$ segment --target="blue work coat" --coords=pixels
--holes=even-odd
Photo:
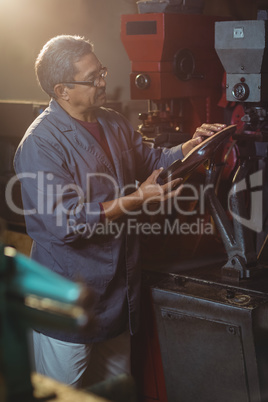
[[[14,161],[15,170],[20,180],[27,232],[33,240],[32,258],[66,278],[77,281],[83,281],[94,290],[96,299],[95,310],[98,325],[94,333],[83,334],[42,329],[46,335],[66,341],[81,343],[104,340],[118,335],[129,326],[131,334],[135,333],[138,327],[139,319],[140,291],[139,237],[134,230],[130,234],[126,223],[130,217],[126,215],[115,223],[122,229],[122,233],[101,232],[101,202],[109,201],[134,191],[137,181],[142,182],[156,169],[170,165],[173,161],[182,157],[181,145],[170,149],[152,149],[143,143],[141,135],[133,130],[129,122],[120,114],[110,109],[100,108],[96,110],[96,116],[106,136],[113,160],[114,166],[93,136],[74,119],[67,114],[56,101],[52,100],[47,109],[30,125],[17,150]]]

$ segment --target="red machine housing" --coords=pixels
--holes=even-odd
[[[214,21],[222,19],[217,17],[195,14],[183,14],[151,13],[145,14],[121,15],[121,39],[131,62],[130,86],[132,99],[151,100],[156,104],[158,110],[163,111],[168,110],[171,120],[175,118],[176,131],[181,131],[193,133],[195,128],[205,122],[214,122],[223,121],[223,109],[217,105],[222,93],[222,86],[223,68],[214,48]]]
[[[223,92],[222,82],[225,72],[214,48],[214,23],[222,18],[197,14],[161,13],[122,15],[121,20],[121,39],[131,62],[130,86],[131,100],[150,100],[148,113],[142,113],[143,126],[144,130],[140,130],[146,137],[148,132],[156,136],[168,130],[178,143],[185,140],[184,134],[192,135],[197,127],[204,123],[224,122],[224,105],[219,103],[225,93],[225,87]],[[145,284],[144,288],[142,308],[142,331],[132,340],[133,356],[133,372],[139,386],[139,400],[145,402],[154,401],[167,402],[167,398],[156,323],[150,297],[150,290]],[[181,239],[176,239],[176,249],[184,250],[184,243],[179,247]],[[146,243],[148,250],[156,250],[157,246],[152,239],[152,248]],[[193,250],[195,241],[188,240]],[[155,104],[155,110],[150,109]]]

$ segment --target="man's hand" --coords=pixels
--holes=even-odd
[[[218,124],[220,123],[210,124],[205,123],[201,125],[203,126],[197,128],[191,140],[190,140],[186,142],[182,145],[182,152],[184,156],[184,157],[195,147],[200,144],[203,140],[221,130],[225,127],[226,127],[226,124]]]
[[[182,179],[180,178],[175,179],[163,185],[157,184],[157,180],[163,168],[159,168],[161,169],[156,170],[142,183],[137,191],[143,201],[143,202],[152,203],[161,202],[171,198],[175,197],[181,193],[182,187],[178,185],[182,182]]]
[[[163,168],[154,171],[140,186],[136,191],[129,195],[110,201],[103,202],[102,205],[105,216],[108,221],[113,221],[124,215],[136,210],[140,210],[144,204],[158,203],[177,196],[182,190],[182,186],[178,186],[182,182],[182,178],[178,178],[167,183],[163,185],[158,184],[157,180]]]

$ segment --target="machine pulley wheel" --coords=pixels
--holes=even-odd
[[[174,59],[174,70],[175,74],[180,80],[185,81],[191,79],[194,73],[195,67],[195,61],[194,57],[192,53],[189,49],[185,48],[181,49],[175,54]]]

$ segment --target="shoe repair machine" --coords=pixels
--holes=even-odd
[[[155,147],[179,141],[179,134],[194,132],[191,123],[195,126],[203,122],[225,122],[228,127],[205,141],[181,161],[177,161],[161,174],[161,179],[165,182],[178,177],[186,178],[205,162],[206,167],[204,175],[206,204],[222,243],[225,255],[221,264],[212,259],[213,246],[208,249],[206,265],[197,258],[187,268],[179,261],[144,264],[145,282],[150,288],[156,321],[165,381],[167,400],[171,402],[259,402],[268,400],[268,266],[268,254],[265,239],[267,235],[267,152],[268,133],[267,126],[268,77],[267,21],[261,18],[250,21],[224,21],[220,18],[187,12],[185,2],[173,2],[167,0],[163,2],[151,1],[140,1],[140,14],[122,16],[122,41],[132,63],[130,82],[132,99],[149,99],[149,111],[141,116],[143,124],[139,129],[147,142],[150,136]],[[217,193],[221,186],[222,173],[232,152],[236,158],[228,175],[230,184],[223,201]],[[170,6],[169,10],[152,10],[152,6],[157,3],[159,7]],[[224,118],[220,116],[217,103],[223,105]],[[227,150],[219,160],[217,154],[221,150]],[[152,102],[157,105],[156,112],[151,109]],[[178,8],[172,10],[174,3]],[[226,73],[222,74],[222,65]]]

